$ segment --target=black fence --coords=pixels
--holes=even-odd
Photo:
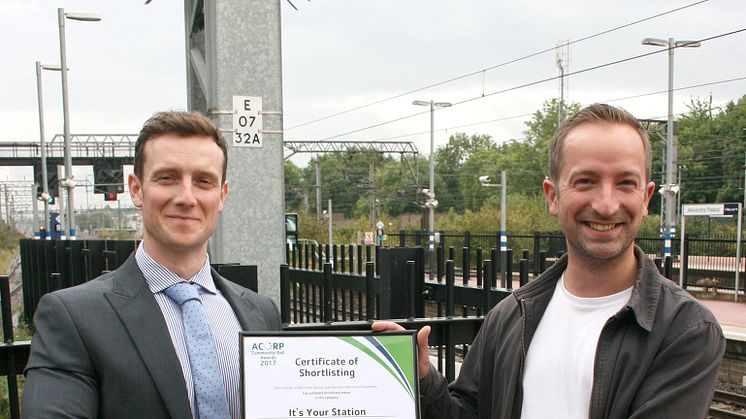
[[[123,263],[136,246],[137,242],[133,240],[43,240],[21,239],[20,243],[24,312],[26,321],[30,324],[38,302],[43,295],[49,292],[81,284],[99,276],[104,272],[115,269]]]
[[[341,250],[334,251],[335,246],[325,247],[326,254],[332,255],[328,262],[319,260],[317,249],[296,247],[287,248],[287,260],[295,263],[294,267],[284,265],[281,269],[281,313],[285,330],[318,330],[323,329],[346,330],[370,330],[370,322],[375,319],[394,319],[408,329],[417,329],[426,324],[432,327],[428,345],[436,355],[435,365],[450,381],[455,378],[456,356],[465,356],[483,321],[482,315],[499,302],[510,295],[510,290],[498,288],[498,277],[490,259],[480,260],[480,268],[474,277],[457,276],[455,260],[444,260],[442,271],[434,281],[425,280],[425,252],[422,247],[408,248],[379,248],[374,260],[366,260],[362,270],[365,253],[362,247],[346,254],[352,262],[345,264],[333,256],[343,254]],[[519,262],[521,283],[527,282],[529,274],[528,261]],[[306,249],[316,256],[302,257]],[[471,271],[462,267],[461,272]]]
[[[374,246],[318,246],[307,244],[286,248],[286,264],[281,269],[281,312],[285,330],[352,329],[369,329],[372,319],[395,319],[411,330],[426,324],[433,326],[429,344],[437,356],[436,364],[450,381],[454,378],[456,356],[466,355],[488,309],[510,295],[512,288],[524,285],[532,277],[546,270],[566,249],[563,235],[534,234],[509,236],[509,244],[521,247],[520,253],[510,249],[503,255],[496,248],[499,237],[495,234],[442,236],[433,261],[433,271],[428,272],[428,255],[423,247],[393,248]],[[21,251],[25,316],[29,323],[40,297],[48,292],[86,282],[122,264],[136,247],[136,241],[55,241],[21,240]],[[736,269],[735,255],[735,241],[691,239],[684,242],[687,260],[682,267],[671,258],[659,264],[667,277],[675,278],[681,270],[689,283],[702,274],[724,273],[720,288],[728,286],[727,277]],[[16,374],[22,372],[29,355],[29,342],[15,342],[13,338],[8,278],[0,276],[0,296],[2,303],[4,342],[0,347],[0,375],[7,376],[12,419],[18,417],[18,390]],[[223,276],[248,288],[257,289],[256,266],[225,264],[215,266]],[[638,238],[637,242],[650,257],[656,258],[662,244],[660,239]],[[407,245],[408,236],[402,233],[398,241]],[[675,243],[674,254],[679,254]]]
[[[139,243],[133,240],[45,240],[21,239],[20,244],[24,314],[26,322],[30,324],[39,301],[45,293],[81,284],[96,278],[102,274],[114,270],[124,263]],[[213,264],[212,266],[224,277],[246,288],[258,291],[257,267],[253,265],[227,264]]]
[[[367,264],[372,263],[374,276],[380,279],[382,266],[393,272],[384,274],[386,290],[394,289],[393,305],[405,290],[398,288],[404,279],[393,277],[407,272],[406,260],[392,259],[380,264],[381,253],[393,248],[374,246],[350,245],[319,246],[306,242],[303,246],[287,246],[286,257],[291,276],[288,290],[293,294],[293,322],[313,322],[320,318],[322,276],[324,265],[329,263],[332,289],[338,296],[334,300],[333,318],[324,321],[362,320],[370,317],[379,318],[398,317],[398,313],[390,311],[391,303],[385,298],[382,302],[377,278],[367,285]],[[523,247],[519,253],[510,248],[504,255],[491,244],[498,242],[498,234],[443,234],[434,254],[432,271],[428,252],[421,247],[409,247],[415,252],[406,259],[416,262],[416,302],[422,292],[428,299],[431,295],[439,309],[433,315],[442,315],[443,292],[435,285],[425,287],[424,276],[433,284],[444,283],[448,261],[453,261],[454,282],[467,287],[481,287],[488,268],[492,287],[510,290],[516,287],[514,271],[522,264],[521,275],[536,276],[565,251],[565,239],[561,234],[518,234],[509,236],[508,243]],[[21,245],[25,320],[30,323],[39,300],[45,293],[83,283],[120,266],[137,246],[137,240],[86,240],[76,241],[23,239]],[[696,286],[701,279],[717,279],[719,289],[733,290],[735,286],[736,257],[734,240],[688,238],[684,244],[688,258],[680,264],[678,259],[679,241],[673,243],[674,256],[667,270],[667,277],[678,282],[682,273],[684,286]],[[232,264],[213,265],[223,276],[250,289],[258,290],[256,267]],[[662,246],[662,239],[641,237],[635,241],[651,258],[656,258]],[[424,233],[408,233],[401,231],[398,237],[399,244],[424,242]],[[370,285],[375,294],[369,308],[366,293]],[[478,305],[463,303],[465,307],[478,311]],[[745,276],[742,260],[739,273]],[[422,303],[417,303],[418,314],[422,309]],[[662,271],[667,267],[657,261]],[[745,289],[742,280],[738,289]]]
[[[468,316],[484,314],[516,288],[527,284],[531,278],[545,271],[563,254],[559,250],[552,258],[544,251],[539,251],[536,260],[537,269],[532,269],[527,250],[523,250],[517,264],[513,265],[514,255],[510,248],[505,253],[504,267],[499,263],[500,253],[495,249],[490,249],[491,258],[486,259],[484,250],[477,248],[473,256],[470,248],[464,247],[461,253],[462,266],[457,265],[455,248],[450,247],[446,254],[441,246],[436,253],[435,271],[426,271],[426,253],[424,247],[392,248],[375,248],[376,259],[369,260],[373,252],[370,247],[328,245],[323,247],[330,258],[322,258],[317,247],[287,246],[285,259],[293,263],[281,266],[281,310],[284,323],[325,323],[376,319]],[[673,258],[669,256],[665,262],[655,260],[662,274],[670,279],[674,277]],[[471,259],[476,259],[475,267],[471,267]]]
[[[284,323],[331,322],[388,318],[408,318],[442,316],[453,316],[457,309],[462,314],[482,314],[511,292],[515,278],[513,271],[512,256],[508,257],[504,274],[494,259],[485,259],[479,248],[475,254],[477,269],[457,265],[451,253],[446,260],[441,250],[433,280],[426,280],[425,251],[423,247],[397,248],[377,248],[375,260],[370,260],[371,250],[364,251],[362,246],[348,248],[349,263],[344,263],[347,258],[338,259],[333,255],[344,255],[345,246],[324,247],[327,253],[333,256],[327,260],[319,261],[318,248],[289,246],[287,252],[288,265],[283,266],[281,277],[281,309]],[[526,283],[530,274],[528,260],[519,260],[518,285]],[[542,251],[540,258],[542,270],[549,266]],[[461,260],[469,264],[471,257],[463,253]]]
[[[500,232],[486,232],[476,233],[467,231],[462,233],[442,232],[438,233],[439,240],[435,252],[441,251],[444,257],[454,260],[459,267],[477,266],[477,252],[472,250],[481,249],[488,259],[500,261],[499,257],[495,257],[493,252],[499,249],[500,239]],[[513,250],[511,263],[516,264],[522,259],[527,259],[533,276],[540,272],[538,254],[543,251],[550,259],[566,252],[566,242],[563,234],[559,232],[553,233],[540,233],[512,233],[507,236],[508,248]],[[428,237],[427,232],[401,230],[398,234],[388,235],[387,240],[383,244],[390,247],[428,246]],[[465,266],[462,248],[468,248],[470,259]],[[435,259],[442,259],[437,254]],[[452,254],[452,258],[448,257]]]
[[[694,238],[687,235],[684,241],[686,260],[680,263],[681,243],[679,238],[672,240],[672,258],[669,278],[678,283],[683,271],[682,282],[686,288],[692,286],[697,287],[697,281],[717,279],[717,288],[731,291],[735,290],[735,273],[738,267],[740,278],[746,279],[746,249],[741,245],[741,265],[737,266],[736,239],[712,239]],[[471,270],[473,276],[479,268],[478,257],[480,253],[496,262],[495,268],[499,270],[501,258],[499,254],[499,232],[480,233],[466,232],[461,233],[439,232],[440,241],[434,251],[434,266],[439,278],[442,274],[443,260],[455,260],[457,274],[462,269]],[[516,233],[508,234],[508,248],[512,249],[511,262],[515,265],[522,259],[528,260],[531,276],[542,272],[540,255],[542,251],[550,263],[567,250],[564,235],[560,232],[555,233]],[[383,246],[428,246],[427,232],[401,230],[398,234],[389,234]],[[662,262],[664,238],[650,237],[636,237],[635,242],[650,258],[655,260],[662,271],[666,268]],[[739,290],[746,290],[742,279],[739,283]],[[429,256],[426,252],[426,267],[429,267]]]
[[[717,289],[735,290],[735,273],[738,269],[740,279],[739,290],[743,291],[746,278],[744,267],[744,257],[745,251],[742,243],[741,250],[740,266],[738,266],[736,255],[736,241],[720,239],[699,239],[689,238],[684,242],[686,259],[683,268],[685,285],[695,285],[702,279],[718,279]]]
[[[285,323],[307,323],[321,321],[339,321],[372,318],[378,313],[375,292],[367,289],[375,283],[366,279],[378,274],[378,266],[373,262],[379,259],[380,247],[356,245],[331,245],[319,246],[313,243],[305,243],[302,245],[286,246],[286,264],[281,270],[281,309]],[[333,302],[329,312],[323,312],[325,298]],[[366,299],[371,295],[372,301]]]

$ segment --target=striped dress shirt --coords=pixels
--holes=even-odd
[[[209,263],[209,256],[206,256],[205,264],[192,278],[184,279],[158,263],[147,253],[143,242],[136,250],[136,261],[146,280],[147,284],[162,312],[168,328],[173,345],[181,365],[187,392],[194,417],[198,419],[191,369],[184,333],[181,307],[165,294],[164,290],[177,283],[186,280],[201,285],[200,296],[216,346],[220,371],[224,384],[232,418],[236,419],[241,418],[239,342],[239,334],[242,329],[238,320],[230,305],[214,284]]]

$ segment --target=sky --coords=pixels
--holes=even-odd
[[[488,134],[497,142],[524,138],[525,121],[549,99],[560,96],[556,45],[569,41],[566,64],[565,99],[582,105],[603,101],[625,108],[639,118],[666,118],[667,110],[668,56],[663,48],[641,45],[643,37],[699,40],[746,29],[746,2],[739,0],[628,0],[623,2],[534,0],[516,1],[476,0],[291,0],[298,10],[281,0],[282,16],[284,139],[412,140],[423,155],[430,154],[430,119],[427,108],[411,105],[414,100],[449,102],[455,105],[435,112],[435,147],[442,146],[453,133]],[[66,30],[71,134],[136,134],[144,120],[156,111],[187,109],[183,2],[176,0],[153,0],[146,6],[143,0],[1,0],[0,5],[0,56],[4,57],[0,103],[0,141],[39,141],[35,62],[59,64],[57,7],[70,11],[97,11],[103,19],[99,22],[67,21]],[[684,113],[690,100],[712,100],[713,106],[721,106],[746,94],[746,79],[721,82],[746,77],[746,31],[703,42],[700,48],[675,49],[674,113]],[[62,133],[61,85],[58,72],[44,72],[42,80],[46,138]],[[32,169],[0,168],[0,180],[32,179]],[[91,178],[90,168],[77,168],[75,179]],[[311,155],[292,157],[298,166],[306,165]],[[94,206],[102,204],[99,196],[84,205]]]

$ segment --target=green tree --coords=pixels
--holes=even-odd
[[[485,188],[477,181],[480,175],[489,175],[494,183],[499,183],[501,170],[507,171],[508,214],[509,231],[544,231],[557,230],[556,220],[546,212],[541,186],[547,170],[548,146],[558,124],[560,104],[557,99],[545,101],[525,124],[524,138],[508,140],[497,144],[487,135],[454,134],[436,153],[435,189],[439,205],[437,213],[449,215],[438,220],[438,228],[445,230],[495,230],[499,228],[499,188]],[[428,158],[424,157],[409,158],[404,162],[374,153],[360,151],[317,156],[303,170],[286,161],[286,200],[288,208],[301,208],[304,196],[310,196],[307,228],[324,237],[324,223],[315,220],[315,163],[321,166],[323,209],[329,197],[333,200],[334,212],[357,218],[353,226],[335,229],[335,235],[352,239],[356,232],[369,229],[370,195],[369,162],[375,162],[376,217],[399,228],[395,216],[408,213],[422,214],[424,198],[420,190],[429,186]],[[681,171],[681,203],[716,202],[740,202],[743,198],[743,169],[746,138],[746,96],[719,108],[713,108],[709,100],[692,99],[687,114],[678,119],[679,153],[677,163]],[[661,181],[662,159],[665,143],[665,127],[660,124],[647,124],[653,149],[653,179],[658,185]],[[654,193],[650,206],[650,214],[643,222],[640,235],[657,236],[660,223],[660,194]],[[692,224],[691,230],[696,232],[719,231],[728,227]],[[580,104],[572,103],[566,107],[565,115],[577,112]]]
[[[681,203],[729,202],[740,202],[743,198],[743,170],[746,134],[743,130],[746,125],[746,96],[739,98],[737,103],[731,102],[719,109],[713,109],[711,100],[693,99],[688,106],[689,112],[678,120],[679,157],[678,164],[682,171],[681,182]]]
[[[480,209],[488,197],[500,194],[499,189],[483,188],[476,179],[481,175],[489,175],[494,183],[500,183],[502,170],[506,171],[507,193],[513,196],[517,193],[532,196],[542,196],[542,183],[546,173],[548,150],[549,143],[558,125],[560,109],[560,102],[555,98],[544,103],[541,109],[536,111],[530,120],[526,122],[525,139],[507,141],[493,148],[477,150],[472,154],[467,162],[463,164],[463,171],[460,177],[459,187],[464,195],[465,205],[473,211]],[[575,113],[581,108],[578,103],[566,105],[565,113]]]
[[[699,203],[714,202],[718,189],[706,184],[715,171],[720,172],[719,165],[712,166],[711,161],[713,156],[719,157],[720,151],[713,148],[712,136],[715,129],[715,121],[712,114],[710,103],[700,100],[692,100],[688,106],[690,112],[678,119],[678,137],[679,143],[678,152],[682,178],[680,182],[681,186],[681,203]],[[712,177],[720,177],[719,173]]]
[[[722,180],[723,184],[716,198],[718,202],[740,202],[743,198],[744,161],[746,133],[746,96],[742,96],[737,103],[730,102],[716,115],[716,131],[722,147]]]
[[[302,208],[308,210],[304,205],[307,201],[311,192],[309,185],[302,169],[298,168],[294,163],[285,159],[284,166],[285,200],[286,209],[288,212],[293,211],[297,211]]]
[[[452,208],[459,211],[472,206],[475,201],[480,202],[480,195],[474,196],[470,183],[476,182],[479,175],[474,172],[475,168],[473,163],[469,167],[465,167],[468,161],[477,155],[483,161],[483,155],[498,148],[489,135],[476,135],[468,136],[464,133],[458,133],[451,136],[447,144],[437,149],[435,158],[436,162],[436,173],[440,181],[440,186],[436,180],[436,195],[439,202],[439,208],[444,211]],[[468,185],[466,190],[462,189],[464,185]]]
[[[579,111],[581,107],[578,103],[573,103],[567,104],[561,102],[555,98],[544,102],[541,109],[536,111],[530,120],[525,123],[527,129],[523,132],[528,143],[534,150],[539,158],[544,160],[545,166],[548,153],[548,146],[553,135],[559,126],[560,104],[563,103],[564,115],[571,115]]]
[[[551,139],[559,125],[560,109],[561,102],[557,99],[552,99],[544,102],[542,109],[536,111],[530,120],[525,123],[527,129],[524,132],[527,147],[515,150],[513,151],[519,152],[523,159],[522,166],[525,170],[519,175],[530,177],[533,182],[537,179],[543,179],[547,172],[548,151]],[[580,105],[577,103],[563,104],[563,115],[572,115],[580,110]]]
[[[506,224],[509,232],[557,231],[559,227],[555,218],[550,215],[547,209],[543,195],[536,194],[530,195],[519,193],[509,193],[506,199],[507,206],[506,217]],[[500,198],[496,194],[487,198],[479,211],[465,210],[462,215],[451,213],[441,221],[439,229],[450,231],[499,231],[501,218],[500,209]]]
[[[459,189],[464,208],[474,211],[479,210],[487,198],[497,192],[499,195],[499,189],[488,187],[483,187],[479,181],[479,177],[487,175],[492,177],[491,183],[500,183],[500,179],[498,167],[500,167],[500,154],[497,149],[483,149],[475,152],[462,166],[459,171],[457,176]]]

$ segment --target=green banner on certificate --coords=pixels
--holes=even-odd
[[[272,333],[244,332],[241,338],[242,382],[243,411],[245,419],[326,418],[391,418],[414,419],[418,418],[418,382],[416,368],[416,347],[414,331],[380,333],[364,332],[276,332]]]

